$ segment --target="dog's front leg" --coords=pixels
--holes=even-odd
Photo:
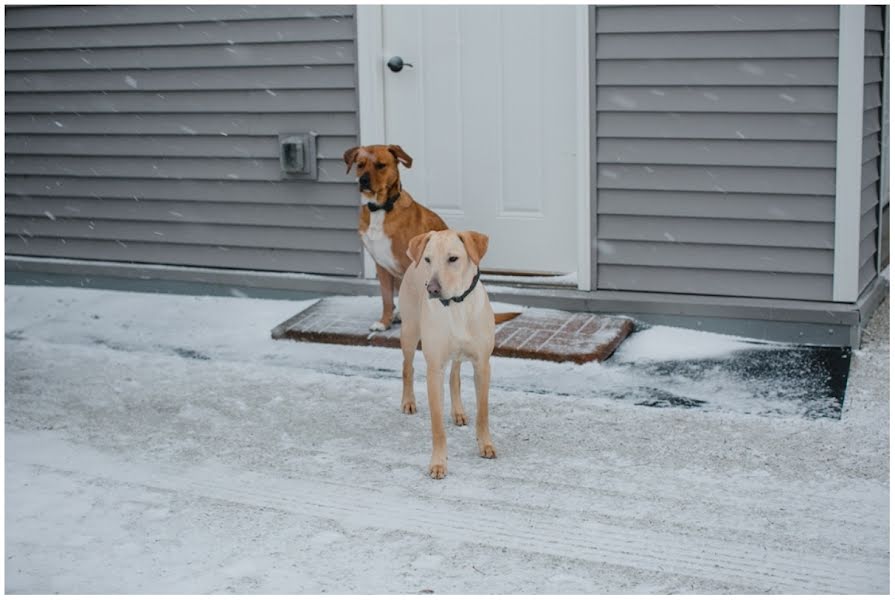
[[[485,359],[474,362],[474,380],[476,391],[476,436],[480,455],[484,458],[495,458],[496,454],[490,433],[488,415],[488,399],[490,380],[490,357],[483,358]]]
[[[392,323],[394,308],[394,301],[395,279],[392,274],[382,267],[376,264],[377,275],[380,285],[380,289],[382,300],[382,314],[380,319],[369,326],[370,331],[383,331],[389,328]]]
[[[447,451],[446,446],[446,437],[443,420],[444,363],[440,362],[436,363],[427,361],[427,380],[428,402],[430,411],[433,449],[429,467],[429,475],[436,479],[442,479],[446,474]]]

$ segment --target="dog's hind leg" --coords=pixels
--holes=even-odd
[[[395,305],[394,313],[392,319],[392,324],[401,324],[400,306],[396,300]],[[400,288],[403,279],[394,276],[394,282],[393,289],[395,290],[396,294]]]
[[[454,423],[459,426],[463,426],[467,425],[467,419],[462,402],[460,392],[460,379],[461,361],[453,361],[450,376],[451,413],[452,418]]]

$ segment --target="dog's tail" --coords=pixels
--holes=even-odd
[[[500,324],[509,321],[513,319],[521,314],[520,312],[506,312],[502,313],[497,313],[494,315],[495,319],[495,324]]]

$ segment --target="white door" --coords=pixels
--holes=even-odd
[[[401,145],[415,160],[412,168],[401,173],[405,187],[417,201],[437,211],[452,229],[474,229],[491,236],[485,266],[487,270],[533,273],[573,273],[577,265],[578,170],[576,152],[578,133],[576,70],[576,7],[567,6],[390,6],[382,8],[382,59],[386,142]],[[394,55],[413,65],[393,73],[384,63]]]

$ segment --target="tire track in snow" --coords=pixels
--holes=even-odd
[[[109,457],[91,449],[53,440],[37,449],[30,445],[27,452],[7,452],[7,460],[26,465],[66,471],[115,483],[135,485],[264,508],[269,508],[316,518],[336,519],[343,525],[357,529],[378,528],[422,534],[456,541],[544,554],[649,571],[662,572],[742,585],[748,590],[798,593],[815,592],[838,593],[884,591],[888,576],[888,564],[880,561],[850,561],[781,550],[766,550],[760,546],[693,536],[669,534],[591,522],[578,522],[538,514],[514,515],[484,505],[461,511],[449,501],[435,498],[412,498],[328,482],[280,479],[226,468],[178,469],[171,466],[131,463]],[[8,449],[14,449],[17,435],[11,432],[7,436]]]

